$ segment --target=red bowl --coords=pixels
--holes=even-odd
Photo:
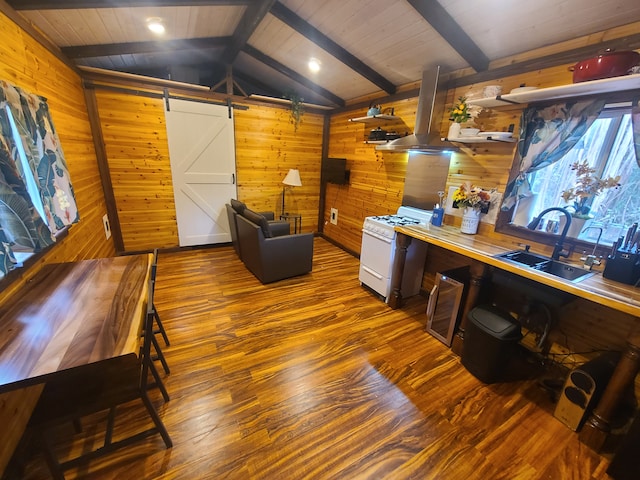
[[[626,75],[632,67],[640,64],[640,53],[633,51],[610,51],[589,59],[578,62],[573,68],[573,82],[575,83],[613,77]]]

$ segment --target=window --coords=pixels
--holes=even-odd
[[[640,220],[640,170],[636,159],[634,149],[630,107],[617,105],[605,108],[574,147],[557,162],[527,175],[533,196],[526,204],[527,212],[518,211],[517,205],[514,219],[519,217],[521,226],[526,226],[524,219],[530,219],[546,208],[566,205],[562,198],[562,192],[574,186],[576,182],[576,174],[571,168],[572,164],[586,160],[591,167],[597,171],[593,175],[603,178],[620,176],[621,187],[605,189],[598,195],[586,201],[590,209],[590,217],[575,238],[589,242],[596,242],[602,229],[600,244],[610,245],[621,235],[625,234],[629,226]],[[545,218],[546,222],[538,227],[554,233],[558,231],[563,216],[551,211]]]
[[[8,120],[11,128],[11,132],[15,143],[17,152],[15,155],[16,164],[27,189],[28,194],[36,209],[42,218],[45,218],[46,216],[36,181],[29,165],[27,155],[24,149],[19,132],[12,113],[11,108],[7,105],[6,107]]]
[[[24,260],[54,244],[58,233],[63,234],[67,227],[79,220],[75,197],[68,170],[56,131],[45,98],[27,92],[0,79],[0,278],[21,265]]]

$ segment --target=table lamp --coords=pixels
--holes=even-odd
[[[295,169],[290,169],[282,182],[284,186],[283,185],[282,202],[282,214],[285,215],[285,192],[287,186],[302,186],[299,170]]]

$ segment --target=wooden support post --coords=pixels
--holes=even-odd
[[[388,301],[388,305],[393,309],[397,309],[401,307],[402,303],[401,285],[404,272],[407,250],[413,239],[409,236],[398,232],[396,235],[397,240],[396,245],[396,249],[392,271],[391,286],[391,292]]]
[[[631,385],[640,369],[640,330],[636,330],[627,341],[627,348],[620,360],[597,406],[581,430],[579,437],[580,441],[596,452],[600,452],[610,432],[610,426],[611,420],[627,388]]]
[[[234,92],[233,83],[232,70],[232,66],[227,64],[226,69],[226,94],[230,96],[233,96]]]
[[[470,266],[470,281],[466,299],[463,309],[460,324],[456,333],[453,338],[451,350],[458,355],[462,355],[462,350],[464,338],[464,330],[465,330],[469,312],[477,305],[480,299],[483,286],[488,273],[488,269],[487,265],[479,261],[473,260]]]

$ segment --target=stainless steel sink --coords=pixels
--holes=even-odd
[[[547,257],[522,250],[517,250],[496,255],[495,257],[521,265],[527,266],[536,270],[542,271],[572,282],[576,282],[592,276],[596,273],[570,264],[555,260]]]

